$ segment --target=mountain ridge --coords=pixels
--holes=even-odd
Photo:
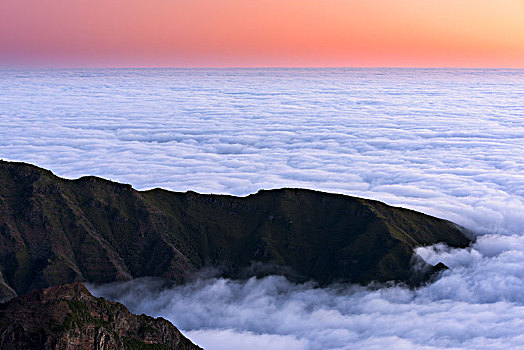
[[[224,277],[245,278],[253,275],[280,274],[297,281],[314,280],[321,284],[337,282],[361,283],[394,281],[414,283],[410,266],[414,247],[443,242],[454,247],[466,247],[472,241],[464,235],[464,230],[451,222],[407,209],[389,206],[378,201],[312,190],[290,188],[265,190],[243,197],[170,191],[158,188],[145,191],[135,191],[131,186],[92,176],[69,180],[55,176],[52,172],[26,163],[0,161],[0,301],[42,288],[77,281],[100,283],[127,280],[138,277],[159,276],[182,284],[201,269],[218,267]]]

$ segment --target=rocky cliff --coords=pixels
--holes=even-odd
[[[413,211],[389,206],[377,201],[300,189],[284,189],[263,191],[244,197],[199,194],[192,192],[180,193],[163,190],[137,191],[130,186],[94,177],[85,177],[75,180],[62,179],[43,169],[28,164],[0,161],[0,299],[4,300],[42,288],[77,281],[101,283],[146,276],[160,276],[176,282],[184,282],[198,271],[210,267],[227,277],[240,278],[271,273],[284,275],[293,280],[315,280],[322,284],[337,282],[365,283],[392,280],[408,282],[413,278],[410,267],[414,247],[442,242],[455,247],[465,247],[471,242],[457,226],[450,222]]]
[[[19,297],[0,305],[0,348],[6,350],[32,349],[47,350],[86,350],[163,349],[201,349],[187,339],[167,320],[143,315],[133,315],[121,304],[92,296],[82,283],[74,283],[44,289],[25,296]]]

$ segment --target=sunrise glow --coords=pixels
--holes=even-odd
[[[26,65],[80,67],[299,67],[305,66],[318,67],[342,66],[365,67],[502,67],[524,68],[524,2],[519,0],[489,1],[485,0],[376,0],[368,1],[346,0],[219,0],[67,0],[25,1],[5,0],[0,2],[0,66]]]

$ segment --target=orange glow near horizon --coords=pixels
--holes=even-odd
[[[157,0],[23,0],[2,0],[0,4],[0,65],[21,64],[49,66],[124,67],[197,67],[327,66],[440,67],[505,67],[524,68],[524,1],[518,0],[372,0],[368,1],[346,0]]]

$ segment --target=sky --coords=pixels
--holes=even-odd
[[[345,0],[76,0],[1,0],[0,5],[0,67],[42,67],[483,67],[524,68],[524,2],[520,0],[375,0],[367,1]]]

